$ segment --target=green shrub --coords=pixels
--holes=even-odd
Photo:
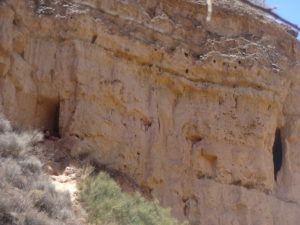
[[[151,201],[146,200],[141,194],[136,192],[132,195],[122,192],[120,188],[114,180],[110,178],[108,174],[101,172],[98,176],[88,176],[79,187],[81,200],[88,213],[90,216],[90,220],[93,224],[126,225],[179,225],[180,223],[170,215],[170,211],[159,206],[159,202],[157,200]]]

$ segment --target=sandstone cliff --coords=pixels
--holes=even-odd
[[[101,163],[124,172],[166,206],[172,207],[173,214],[180,219],[188,219],[191,224],[220,225],[294,225],[300,222],[300,142],[300,44],[283,25],[279,25],[245,6],[231,1],[223,1],[214,5],[212,22],[206,23],[206,3],[186,0],[79,0],[61,1],[35,0],[1,0],[0,5],[0,109],[10,119],[26,128],[48,129],[61,136],[74,156],[83,157],[86,152],[92,152]]]

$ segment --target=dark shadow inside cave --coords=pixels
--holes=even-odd
[[[273,154],[274,172],[274,179],[277,180],[277,175],[281,168],[282,164],[283,152],[281,136],[281,130],[279,129],[277,129],[275,134],[275,138],[273,146]]]
[[[42,130],[49,130],[52,136],[59,137],[60,137],[59,121],[60,119],[60,104],[58,100],[57,99],[53,99],[47,98],[43,97],[45,98],[40,98],[40,99],[37,106],[37,112],[36,116],[37,126]]]
[[[59,126],[59,119],[60,105],[58,104],[56,105],[55,106],[54,113],[53,118],[54,116],[53,121],[53,126],[52,130],[53,128],[52,134],[53,132],[53,136],[60,137]]]

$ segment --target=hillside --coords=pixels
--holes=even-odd
[[[162,206],[171,208],[172,215],[181,221],[188,220],[191,225],[245,225],[249,224],[280,225],[295,225],[300,219],[300,172],[298,148],[300,139],[300,78],[300,45],[291,29],[246,6],[237,0],[214,1],[212,19],[208,23],[206,1],[177,0],[0,0],[0,111],[10,120],[27,130],[49,130],[59,151],[49,145],[48,151],[55,154],[61,164],[69,157],[80,162],[87,162],[94,166],[117,172],[119,178],[125,178],[148,199],[158,199]]]
[[[56,140],[52,140],[38,131],[30,132],[22,130],[16,126],[12,126],[10,122],[0,114],[0,225],[95,225],[101,224],[120,225],[181,225],[178,221],[170,216],[170,210],[161,208],[158,201],[145,199],[140,193],[127,190],[128,193],[124,192],[121,188],[109,175],[110,171],[102,169],[101,173],[97,172],[98,168],[94,168],[83,162],[79,162],[67,156],[63,159],[57,160],[57,153],[49,152],[49,145],[56,145]],[[127,186],[123,183],[123,189]],[[58,152],[62,149],[56,149]]]
[[[24,132],[14,129],[9,122],[4,117],[0,116],[0,206],[0,225],[57,225],[61,224],[68,225],[80,225],[79,219],[75,215],[70,197],[69,192],[59,192],[55,189],[55,185],[51,181],[50,177],[43,170],[43,164],[36,155],[41,154],[42,148],[42,135],[37,132]]]

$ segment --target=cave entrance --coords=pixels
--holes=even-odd
[[[59,124],[60,108],[60,104],[56,104],[54,110],[53,119],[52,132],[54,136],[59,137],[60,137]]]
[[[45,130],[49,130],[52,135],[58,137],[60,137],[59,121],[60,113],[60,105],[58,100],[54,99],[45,98],[41,98],[38,103],[37,106],[37,118],[36,116],[37,121],[37,125],[40,129]]]
[[[276,129],[275,136],[275,138],[273,146],[273,154],[274,172],[274,179],[277,180],[277,175],[281,168],[282,164],[283,154],[283,150],[281,136],[281,131],[280,129]]]

